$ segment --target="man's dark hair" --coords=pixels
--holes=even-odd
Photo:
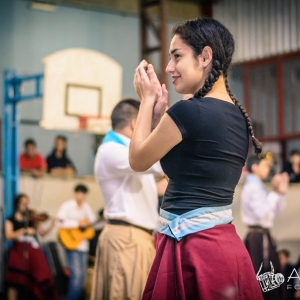
[[[122,129],[127,126],[130,121],[136,118],[139,110],[140,102],[136,100],[128,98],[128,99],[121,100],[115,107],[112,112],[111,116],[112,128],[115,129]]]
[[[282,249],[277,253],[281,253],[284,254],[288,259],[290,256],[290,251],[286,249]]]
[[[25,148],[26,147],[29,145],[37,146],[36,145],[36,143],[34,139],[27,139],[24,144]]]
[[[246,165],[247,170],[251,173],[252,173],[252,167],[255,163],[256,164],[258,165],[260,162],[261,160],[262,159],[257,156],[253,155],[254,156],[250,156],[247,160]]]
[[[300,155],[300,151],[296,149],[294,149],[290,152],[290,156],[296,155]]]
[[[77,192],[81,192],[85,194],[88,193],[88,189],[86,185],[82,184],[79,184],[75,186],[74,191]]]

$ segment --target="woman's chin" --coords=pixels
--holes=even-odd
[[[182,87],[178,86],[175,85],[175,89],[176,93],[181,94],[185,94],[184,89]]]
[[[185,95],[186,94],[193,94],[191,91],[179,86],[175,86],[175,91],[179,94]]]

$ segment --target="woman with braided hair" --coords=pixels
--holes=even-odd
[[[229,31],[216,20],[203,18],[189,21],[174,28],[174,35],[170,45],[170,59],[166,71],[171,74],[176,92],[180,94],[193,94],[193,98],[179,101],[166,111],[168,92],[165,85],[160,85],[152,65],[143,60],[135,71],[134,85],[141,102],[140,109],[131,142],[129,158],[131,166],[135,171],[145,171],[159,159],[169,181],[168,186],[161,206],[158,233],[157,253],[143,295],[143,299],[167,300],[172,299],[189,300],[193,299],[208,300],[259,300],[263,298],[248,252],[236,232],[234,228],[231,208],[234,191],[247,157],[250,134],[257,154],[261,152],[261,145],[254,135],[251,121],[246,111],[232,94],[229,88],[227,76],[234,49],[234,40]]]

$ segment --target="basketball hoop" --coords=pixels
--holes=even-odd
[[[80,116],[79,119],[79,128],[80,130],[84,130],[86,129],[86,125],[88,117],[89,116]]]
[[[79,121],[78,125],[79,129],[84,131],[91,132],[98,134],[104,134],[109,130],[111,125],[111,121],[109,116],[90,116],[82,115],[84,116],[79,116]]]

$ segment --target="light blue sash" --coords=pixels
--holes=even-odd
[[[105,136],[102,142],[102,144],[109,142],[114,142],[120,144],[121,144],[127,147],[126,143],[112,130],[109,130]]]
[[[233,221],[231,205],[226,206],[212,207],[204,207],[193,210],[188,212],[181,215],[180,216],[166,211],[160,208],[160,213],[158,231],[163,234],[167,235],[180,241],[184,236],[211,228],[217,225],[222,225],[227,224]]]

